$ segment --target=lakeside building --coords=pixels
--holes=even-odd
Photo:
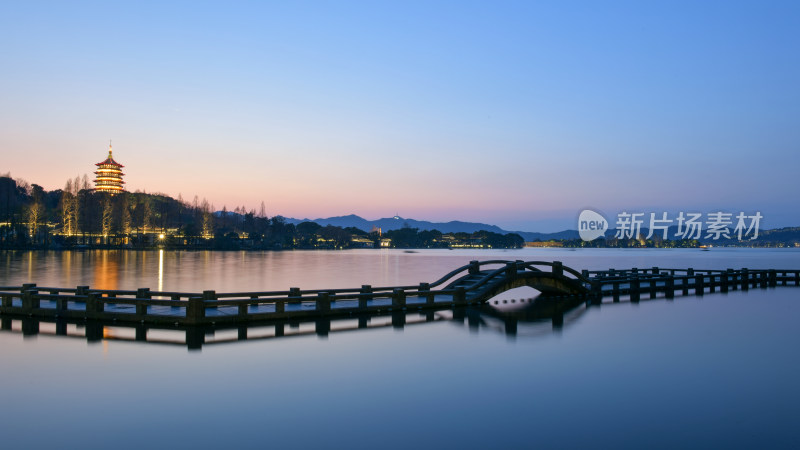
[[[542,247],[546,248],[551,247],[563,247],[563,242],[552,240],[547,241],[529,241],[524,243],[525,247],[533,247],[535,248]]]
[[[109,143],[108,155],[107,159],[99,163],[95,164],[98,169],[94,172],[97,178],[94,180],[95,186],[95,191],[111,193],[113,195],[124,191],[124,182],[122,179],[124,175],[121,169],[125,167],[114,160],[112,154],[112,147]]]

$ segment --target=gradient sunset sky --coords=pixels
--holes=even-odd
[[[766,228],[800,224],[800,2],[570,2],[367,1],[363,2],[50,2],[4,2],[0,10],[0,171],[56,190],[69,178],[88,173],[106,156],[109,138],[113,140],[115,158],[125,166],[127,189],[209,199],[216,206],[258,208],[263,199],[269,215],[316,218],[355,213],[370,219],[396,215],[434,221],[460,220],[489,222],[511,230],[546,231],[573,228],[579,211],[588,206],[612,215],[620,211],[761,211]]]

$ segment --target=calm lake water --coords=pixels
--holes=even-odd
[[[48,335],[46,323],[38,336],[23,336],[18,321],[0,333],[2,393],[0,411],[0,433],[4,448],[163,448],[167,447],[230,448],[661,448],[800,448],[800,390],[800,288],[780,287],[694,297],[577,307],[559,327],[548,320],[519,323],[516,335],[508,335],[493,316],[485,314],[456,319],[446,310],[433,322],[343,332],[214,344],[224,333],[210,337],[201,351],[187,351],[186,346],[106,339],[92,344],[82,337]],[[713,269],[738,268],[800,268],[800,251],[784,249],[714,249],[706,253],[693,249],[613,250],[526,249],[515,251],[420,251],[416,253],[388,250],[263,252],[172,252],[166,251],[0,252],[0,286],[32,282],[44,286],[191,291],[243,291],[399,285],[433,281],[472,259],[560,260],[577,270],[642,267]]]

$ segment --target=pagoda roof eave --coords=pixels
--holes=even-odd
[[[119,167],[124,167],[124,166],[118,163],[111,158],[107,158],[107,159],[99,163],[94,164],[97,166],[106,165],[113,165]]]

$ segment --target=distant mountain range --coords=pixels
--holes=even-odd
[[[313,219],[306,219],[284,218],[287,223],[296,224],[308,221],[314,222],[324,226],[330,225],[344,228],[353,227],[369,232],[376,226],[384,231],[395,230],[406,226],[423,230],[437,230],[445,233],[487,231],[503,234],[514,233],[519,235],[526,241],[539,241],[580,239],[578,230],[567,230],[551,233],[530,232],[505,230],[495,225],[481,223],[457,221],[443,222],[433,222],[404,218],[398,216],[373,220],[368,220],[356,215],[352,215]],[[780,242],[790,244],[800,242],[800,227],[787,227],[778,229],[766,230],[759,230],[759,236],[756,242],[776,244]],[[701,235],[700,242],[721,245],[736,245],[738,242],[732,229],[730,235],[732,239],[723,239],[715,240],[706,237],[708,229],[704,228]],[[677,227],[671,226],[668,230],[669,239],[678,240]],[[608,229],[605,234],[606,238],[611,238],[616,234],[616,229]],[[648,228],[642,227],[640,231],[644,237],[648,234]],[[662,232],[654,233],[660,237]]]
[[[581,239],[577,230],[567,230],[551,233],[530,232],[505,230],[497,226],[483,223],[457,221],[443,222],[433,222],[404,218],[398,216],[373,220],[368,220],[356,215],[352,215],[313,219],[282,218],[288,223],[295,225],[304,222],[314,222],[323,226],[331,225],[344,228],[353,227],[369,232],[375,227],[381,228],[383,232],[407,227],[423,230],[437,230],[443,233],[454,233],[458,232],[473,233],[479,231],[486,231],[503,234],[514,233],[519,235],[526,241],[574,240]],[[800,227],[786,227],[767,230],[761,229],[756,240],[751,242],[754,245],[779,246],[779,244],[792,247],[800,245]],[[729,227],[729,239],[721,238],[716,240],[708,237],[708,229],[704,226],[698,241],[705,244],[722,245],[749,245],[748,235],[742,242],[737,239],[733,229]],[[677,235],[677,226],[669,226],[667,235],[669,240],[679,240],[683,238]],[[616,233],[616,229],[610,228],[604,234],[607,240],[613,238]],[[648,236],[648,227],[641,227],[640,232],[642,237]],[[661,238],[661,231],[656,231],[655,235]],[[215,215],[220,216],[223,212],[217,211]]]
[[[419,221],[414,219],[404,218],[398,216],[373,220],[368,220],[356,215],[351,215],[312,219],[306,219],[284,218],[287,223],[296,224],[309,221],[324,226],[330,225],[344,228],[353,227],[369,232],[376,226],[384,231],[396,230],[406,226],[423,230],[436,230],[446,233],[464,232],[469,233],[480,231],[486,231],[503,234],[514,233],[518,234],[527,241],[559,239],[575,239],[579,238],[578,232],[574,230],[569,230],[553,233],[548,233],[513,231],[505,230],[495,225],[480,223],[458,221],[440,222]]]

